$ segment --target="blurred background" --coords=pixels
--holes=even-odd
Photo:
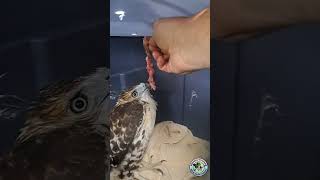
[[[269,180],[282,179],[292,180],[297,179],[313,180],[320,179],[320,149],[319,136],[320,119],[318,106],[320,99],[320,76],[319,72],[320,62],[320,24],[304,24],[276,30],[253,38],[234,43],[214,41],[210,44],[213,49],[213,63],[215,67],[214,76],[214,105],[215,109],[213,126],[215,139],[214,150],[215,167],[213,173],[216,179],[236,180],[249,179]]]
[[[16,95],[28,101],[30,101],[36,98],[41,88],[55,81],[72,79],[93,71],[98,67],[104,67],[108,65],[108,60],[107,51],[109,48],[107,38],[106,38],[109,33],[108,20],[105,15],[106,9],[106,2],[96,2],[85,0],[72,0],[64,1],[60,0],[50,1],[44,1],[36,0],[15,2],[8,0],[0,2],[0,17],[1,21],[0,36],[0,74],[7,74],[0,79],[0,95]],[[22,116],[16,119],[10,120],[0,119],[0,154],[10,150],[17,135],[25,120]]]

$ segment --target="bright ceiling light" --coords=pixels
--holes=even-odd
[[[120,15],[124,14],[126,13],[122,10],[117,10],[119,11],[115,11],[115,14]]]
[[[125,11],[121,10],[117,10],[119,11],[115,11],[115,14],[119,16],[120,21],[122,21],[124,16],[125,16]]]

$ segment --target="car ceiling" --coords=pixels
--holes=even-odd
[[[167,0],[110,0],[110,36],[146,36],[151,35],[152,31],[152,23],[159,18],[181,16],[189,16],[199,11],[204,8],[209,6],[211,0],[173,0],[175,1]]]

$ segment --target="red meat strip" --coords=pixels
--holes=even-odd
[[[154,73],[155,73],[152,62],[152,58],[151,53],[148,47],[148,43],[144,43],[144,48],[147,56],[146,59],[146,67],[148,75],[148,80],[150,87],[151,85],[152,90],[156,90],[156,87],[154,77]],[[144,37],[144,42],[148,42],[149,38],[150,37]]]
[[[148,75],[149,76],[148,79],[149,84],[153,90],[156,90],[156,87],[154,77],[154,71],[155,73],[153,66],[152,61],[147,55],[146,60],[147,67],[146,67]]]

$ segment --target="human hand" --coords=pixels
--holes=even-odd
[[[189,73],[198,70],[208,68],[210,67],[210,12],[208,8],[193,16],[184,18],[167,18],[156,21],[153,27],[153,36],[149,38],[144,38],[143,45],[148,47],[157,63],[158,68],[163,71],[170,73],[183,74]]]

